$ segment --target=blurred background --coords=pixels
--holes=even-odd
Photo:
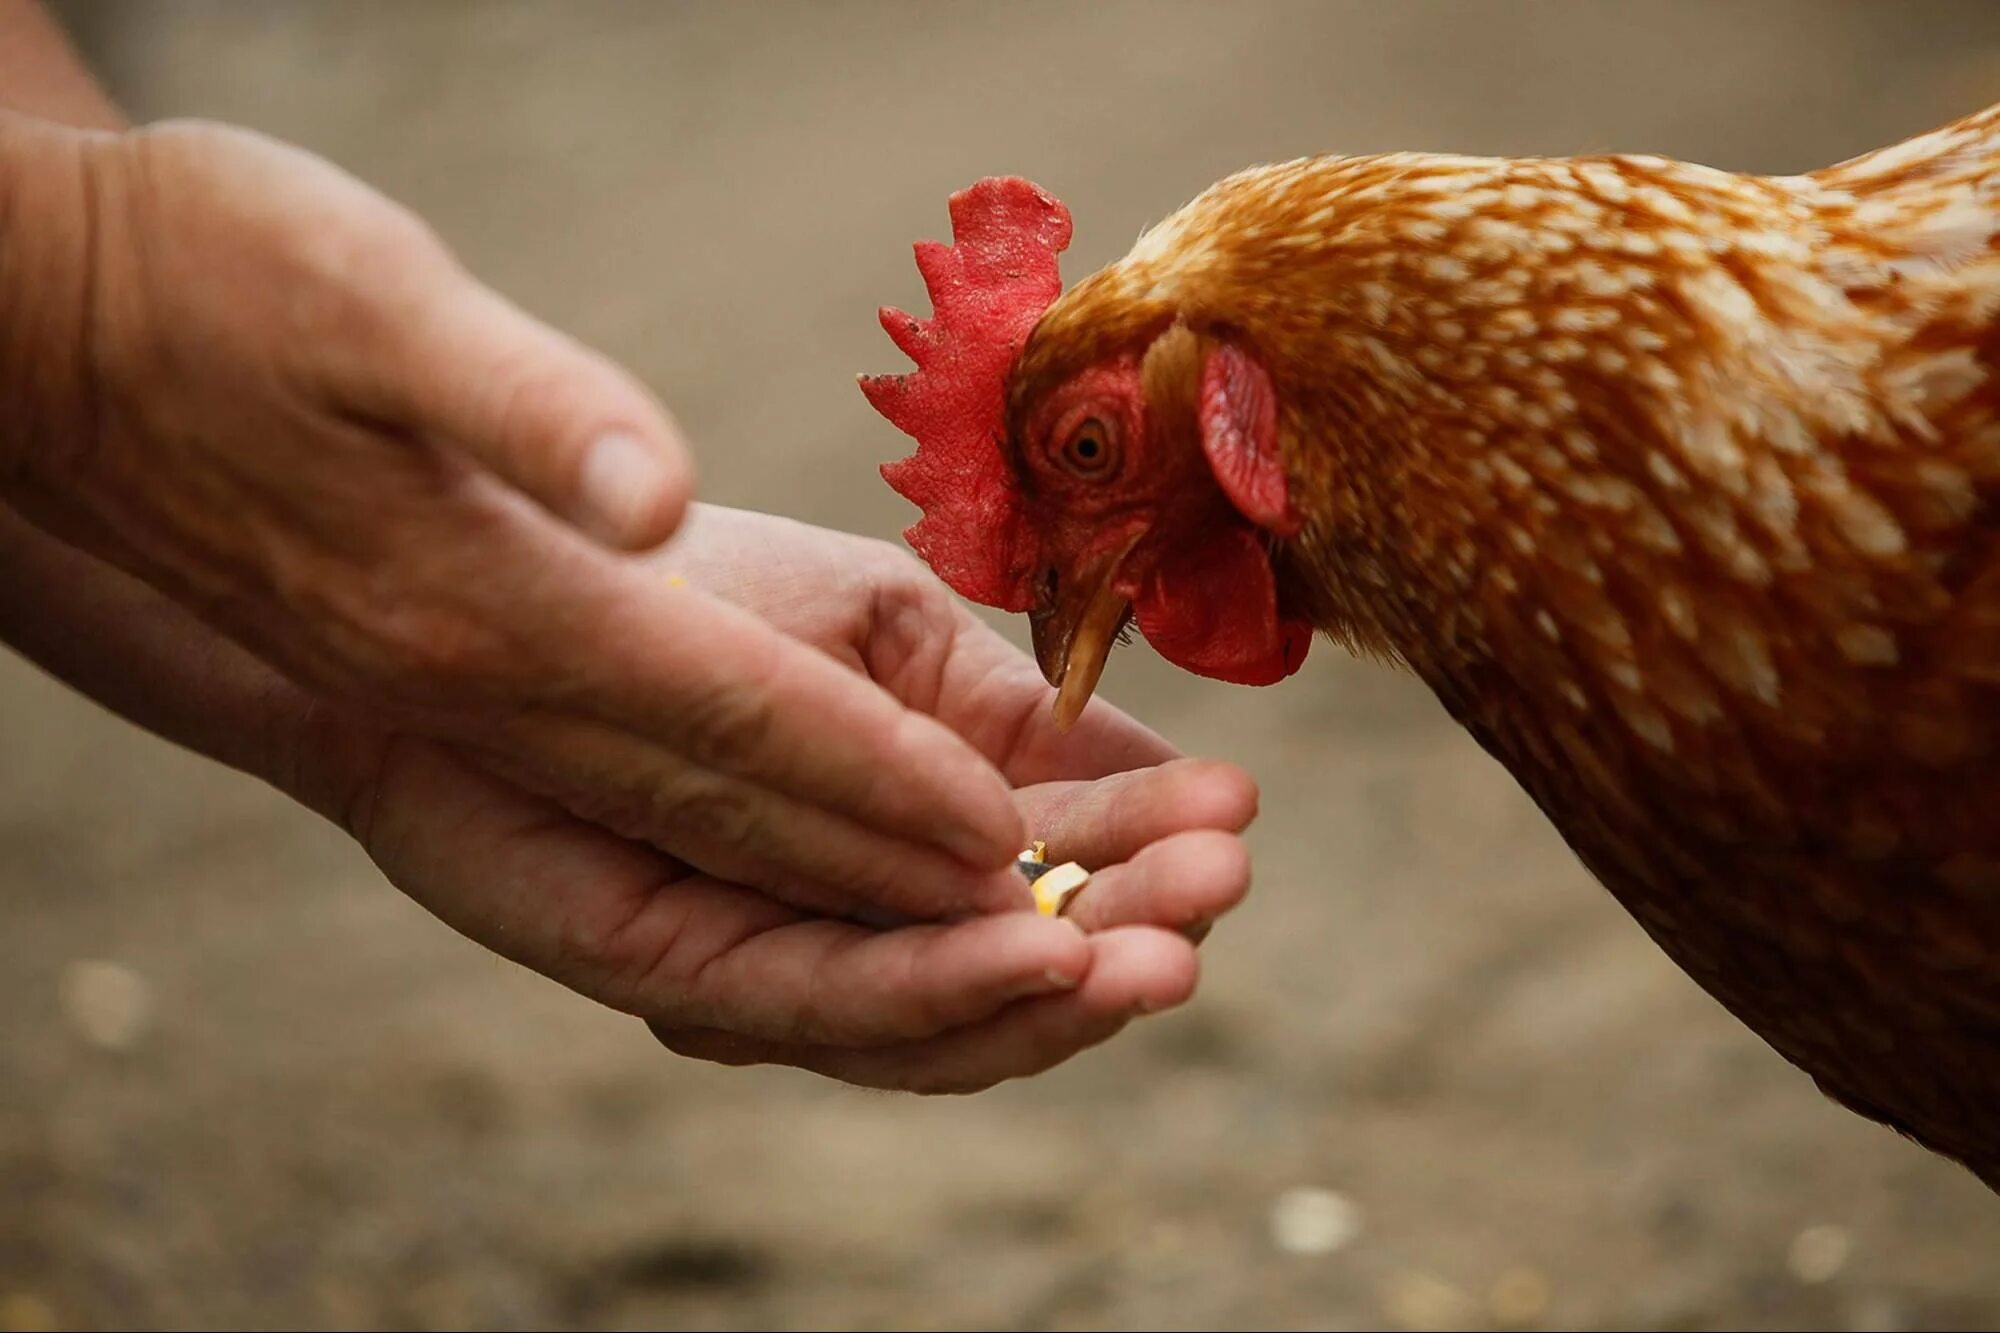
[[[1192,750],[1246,763],[1265,786],[1254,897],[1210,939],[1198,1001],[1040,1079],[960,1101],[859,1094],[789,1071],[726,1071],[666,1057],[640,1027],[481,952],[389,889],[341,835],[259,786],[127,729],[14,661],[0,671],[0,1327],[1401,1327],[1956,1328],[2000,1325],[2000,1203],[1959,1171],[1836,1108],[1675,971],[1572,859],[1529,803],[1418,687],[1322,645],[1305,674],[1267,692],[1202,683],[1134,648],[1116,655],[1104,691]],[[59,4],[56,11],[133,115],[223,117],[302,143],[417,208],[501,292],[629,364],[669,402],[700,447],[705,498],[890,537],[912,516],[873,471],[906,442],[865,406],[852,375],[903,364],[872,319],[880,302],[926,308],[908,245],[947,233],[946,195],[984,174],[1028,174],[1074,209],[1072,279],[1119,255],[1141,227],[1236,167],[1315,151],[1658,152],[1756,172],[1810,170],[2000,100],[2000,7],[1981,3],[1382,4]]]

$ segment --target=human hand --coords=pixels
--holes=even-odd
[[[663,1045],[681,1055],[735,1065],[784,1064],[863,1086],[936,1093],[969,1092],[1045,1070],[1112,1036],[1135,1017],[1180,1005],[1197,984],[1194,938],[1240,899],[1248,884],[1248,858],[1230,830],[1248,821],[1255,796],[1237,772],[1191,761],[1023,792],[1023,812],[1061,840],[1062,854],[1100,868],[1064,919],[1020,911],[881,929],[796,910],[765,895],[694,872],[653,849],[619,838],[407,734],[358,744],[352,719],[329,714],[310,732],[345,752],[328,794],[388,878],[446,923],[476,941],[601,1003],[644,1019]]]
[[[321,161],[249,133],[192,123],[116,135],[84,135],[0,117],[0,157],[40,166],[29,206],[0,211],[46,261],[36,283],[13,283],[0,331],[0,366],[15,414],[0,426],[0,498],[64,539],[146,579],[322,697],[452,745],[599,824],[665,848],[703,871],[814,906],[853,901],[924,917],[1018,903],[1023,890],[1009,864],[1024,842],[1020,817],[994,764],[944,726],[748,614],[694,588],[673,588],[620,551],[656,543],[677,525],[690,488],[687,460],[661,407],[616,368],[523,315],[469,277],[416,219]],[[28,374],[7,353],[37,348]]]
[[[1028,823],[1063,854],[1100,869],[1071,919],[1098,934],[1081,943],[1072,926],[1024,913],[885,931],[807,917],[771,899],[715,881],[580,819],[354,702],[317,697],[143,582],[22,522],[0,502],[0,638],[139,725],[267,779],[351,827],[404,890],[498,951],[647,1018],[670,1047],[735,1063],[770,1059],[873,1085],[965,1090],[1048,1066],[1112,1032],[1132,1014],[1184,999],[1195,975],[1189,938],[1241,897],[1248,875],[1240,843],[1199,829],[1239,829],[1254,815],[1255,789],[1231,768],[1175,760],[1091,782],[1086,775],[1168,760],[1172,749],[1100,705],[1071,738],[1049,738],[1039,703],[1010,742],[1007,716],[1041,685],[1030,666],[936,590],[911,589],[914,563],[881,545],[720,512],[667,557],[702,582],[783,619],[859,674],[883,666],[1006,757],[1020,779],[1051,779],[1017,794]],[[292,436],[300,418],[321,425],[352,381],[286,378],[309,365],[264,345],[224,389],[276,416],[270,459],[215,457],[185,481],[186,513],[150,514],[131,476],[94,497],[74,474],[96,461],[105,439],[74,396],[102,372],[81,301],[68,313],[24,299],[31,290],[86,285],[61,236],[0,230],[0,270],[12,299],[0,318],[0,350],[33,350],[0,429],[0,501],[39,503],[40,520],[153,574],[228,534],[175,532],[173,520],[207,512],[227,529],[231,502],[247,503],[285,537],[286,467],[302,467],[339,502],[324,512],[345,519],[375,491],[397,506],[451,507],[447,536],[535,518],[478,474],[481,441],[369,419]],[[255,606],[300,595],[279,545],[251,551],[247,593],[229,581],[191,601],[257,643]],[[388,529],[368,545],[365,513],[359,533],[307,529],[329,552],[302,567],[346,572],[399,549]],[[219,341],[169,283],[152,292],[169,342]],[[418,340],[411,382],[429,376],[477,386],[481,367]],[[298,290],[340,311],[342,229],[333,227],[317,279]],[[934,628],[942,607],[957,623],[949,648],[898,649],[895,627]],[[166,413],[163,445],[199,450],[201,413]],[[277,244],[280,275],[301,220],[265,217],[251,232]],[[321,187],[379,212],[389,206],[315,163]],[[942,698],[948,683],[974,691],[989,667],[999,682],[986,705]],[[69,146],[40,143],[31,154],[82,180]],[[845,568],[811,567],[812,552],[840,547],[867,558]],[[731,563],[730,548],[765,555],[771,575],[809,576],[803,585]],[[819,599],[809,589],[831,572],[844,578],[849,596]],[[633,613],[662,585],[650,574],[617,609]],[[258,267],[225,243],[233,286]],[[0,122],[0,154],[11,158],[25,131]],[[523,489],[565,514],[562,496],[527,480]],[[301,452],[301,441],[346,462],[347,474]],[[361,611],[381,615],[383,594],[362,587]],[[948,776],[915,764],[912,779],[935,783]],[[387,477],[369,474],[386,454],[395,463]],[[91,120],[120,123],[107,102]],[[72,438],[77,410],[92,429]],[[479,569],[476,542],[459,559]],[[300,163],[266,162],[281,177]],[[236,146],[271,158],[270,144]]]
[[[1062,920],[1022,911],[883,929],[807,912],[713,878],[577,820],[417,739],[368,736],[344,718],[320,718],[300,752],[323,765],[317,801],[340,812],[392,880],[459,931],[606,1004],[643,1017],[670,1050],[730,1064],[789,1064],[857,1084],[925,1091],[969,1091],[1045,1069],[1112,1035],[1134,1016],[1182,1003],[1196,984],[1195,942],[1248,888],[1249,861],[1238,835],[1255,814],[1256,789],[1235,766],[1177,758],[1170,745],[1103,703],[1066,736],[1049,721],[1046,685],[1030,660],[975,618],[911,557],[888,545],[753,513],[697,506],[679,537],[651,561],[663,577],[682,577],[744,606],[964,733],[1014,781],[1023,822],[1063,860],[1078,860],[1096,873]]]
[[[1243,895],[1249,868],[1236,831],[1254,816],[1256,790],[1234,767],[1170,758],[1173,750],[1100,703],[1088,723],[1047,749],[1032,737],[1009,758],[1041,781],[1017,792],[1024,818],[1060,854],[1098,870],[1063,920],[1020,912],[884,930],[800,912],[755,891],[725,884],[587,822],[382,719],[317,699],[147,586],[19,521],[0,505],[0,637],[85,693],[148,729],[266,779],[351,830],[393,883],[467,936],[598,1001],[644,1018],[672,1050],[729,1063],[777,1062],[872,1086],[964,1091],[1045,1068],[1110,1035],[1133,1016],[1184,1000],[1196,979],[1191,941]],[[849,608],[823,617],[821,645],[852,663],[894,660],[893,627],[907,616],[870,611],[930,600],[914,562],[883,546],[773,520],[706,509],[663,560],[749,597],[789,597],[798,608]],[[934,678],[965,688],[981,674],[1022,679],[991,691],[995,721],[1044,688],[1021,656],[975,623]],[[804,563],[805,576],[850,590],[826,597],[797,596],[798,560],[816,550],[850,559]],[[762,566],[776,573],[768,582],[738,579]]]

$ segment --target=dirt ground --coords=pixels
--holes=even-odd
[[[258,786],[130,731],[7,658],[0,684],[0,1326],[1316,1328],[1475,1326],[1893,1329],[2000,1326],[2000,1203],[1955,1169],[1835,1108],[1675,971],[1577,866],[1526,800],[1415,685],[1321,648],[1304,676],[1265,692],[1201,683],[1132,648],[1114,661],[1105,690],[1194,750],[1248,764],[1265,787],[1254,898],[1210,940],[1199,999],[1036,1081],[945,1102],[861,1094],[786,1071],[725,1071],[665,1057],[639,1027],[480,952],[389,889],[342,836]],[[2000,6],[1917,4],[1383,4],[1312,5],[71,5],[60,10],[135,114],[227,117],[306,144],[417,207],[503,292],[624,360],[667,398],[701,446],[706,498],[889,536],[909,515],[873,472],[904,443],[865,407],[851,375],[900,363],[872,320],[881,301],[923,306],[908,243],[944,232],[946,195],[983,174],[1022,172],[1063,196],[1079,219],[1072,278],[1117,255],[1141,226],[1231,168],[1316,150],[1657,151],[1742,169],[1805,170],[2000,98]],[[87,1037],[93,959],[144,986],[128,1030]],[[1301,1187],[1341,1196],[1315,1247],[1273,1231]]]

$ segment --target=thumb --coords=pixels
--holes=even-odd
[[[450,442],[550,510],[610,546],[634,550],[659,545],[677,530],[693,492],[693,466],[687,448],[663,406],[611,361],[531,318],[480,283],[461,277],[409,313],[391,395],[401,425]]]

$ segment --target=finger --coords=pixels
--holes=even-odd
[[[558,800],[575,814],[629,837],[658,844],[683,861],[722,880],[762,890],[805,910],[844,915],[869,906],[920,919],[1027,909],[1033,903],[1027,885],[1011,865],[982,871],[924,842],[897,838],[770,788],[701,767],[590,719],[536,712],[516,715],[473,742],[487,764]],[[521,766],[522,753],[536,757],[532,769]]]
[[[610,361],[530,317],[454,267],[418,301],[410,301],[386,382],[371,387],[394,423],[468,453],[554,513],[615,548],[641,549],[662,543],[676,529],[693,492],[693,465],[687,449],[662,405]]]
[[[946,926],[922,925],[882,932],[816,917],[798,920],[739,937],[742,890],[700,879],[683,882],[660,894],[653,921],[635,921],[630,949],[639,954],[656,950],[660,961],[617,1007],[669,1025],[703,1027],[792,1044],[861,1047],[924,1038],[984,1020],[1015,1000],[1075,990],[1093,967],[1093,948],[1070,922],[1015,912]]]
[[[998,762],[1011,781],[1022,784],[1067,778],[1093,778],[1167,762],[1182,757],[1182,752],[1159,734],[1105,701],[1097,701],[1067,734],[1056,730],[1051,710],[1054,694],[1038,677],[1034,684],[1039,687],[1031,715],[1025,725],[1016,730],[1014,748]]]
[[[904,842],[933,845],[979,869],[1003,868],[1021,850],[1023,831],[1010,788],[995,768],[954,732],[931,717],[905,708],[876,684],[742,610],[635,566],[576,590],[560,614],[571,617],[570,654],[542,687],[561,705],[588,710],[608,725],[636,732],[693,763],[820,807]]]
[[[1103,702],[1095,703],[1068,734],[1056,730],[1050,709],[1055,695],[1025,656],[990,627],[960,608],[948,660],[926,699],[920,701],[971,742],[1017,785],[1067,779],[1088,779],[1163,763],[1183,756],[1175,746],[1125,713]]]
[[[476,941],[603,1004],[658,1021],[707,1026],[768,1040],[859,1043],[907,1040],[982,1020],[1022,997],[1074,989],[1092,968],[1094,949],[1071,923],[1023,912],[885,933],[800,914],[744,889],[688,874],[667,859],[578,820],[458,760],[435,744],[406,738],[379,751],[368,775],[348,774],[341,784],[363,794],[350,800],[354,831],[385,874],[433,914]]]
[[[579,819],[460,758],[443,745],[403,733],[372,747],[316,746],[328,811],[347,827],[388,880],[447,925],[500,954],[593,998],[603,998],[619,984],[618,942],[664,885],[690,873],[670,858]],[[329,712],[314,719],[307,740],[358,730],[355,718]],[[798,915],[773,902],[761,917],[745,917],[744,929],[776,926]]]
[[[1193,947],[1179,936],[1144,928],[1126,928],[1092,938],[1094,957],[1084,983],[1072,994],[1020,1001],[978,1024],[915,1041],[862,1049],[783,1043],[749,1043],[718,1033],[657,1025],[652,1030],[665,1046],[681,1054],[733,1064],[768,1063],[791,1065],[860,1086],[928,1093],[971,1093],[1010,1079],[1038,1074],[1111,1037],[1135,1016],[1163,1011],[1184,1002],[1194,990],[1199,966]]]
[[[1210,925],[1241,902],[1251,885],[1251,866],[1247,849],[1239,838],[1220,831],[1191,831],[1174,835],[1145,848],[1129,861],[1094,873],[1087,885],[1066,904],[1065,917],[1092,934],[1137,925],[1156,926],[1198,939]]]
[[[1016,797],[1033,840],[1046,842],[1051,863],[1076,861],[1093,870],[1127,860],[1160,839],[1194,828],[1242,832],[1256,817],[1259,793],[1249,774],[1238,766],[1220,761],[1186,759],[1113,775],[1094,782],[1055,782],[1022,789]]]

